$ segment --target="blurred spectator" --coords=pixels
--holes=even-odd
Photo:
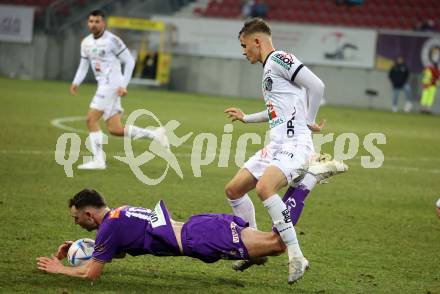
[[[430,19],[426,19],[428,20],[425,20],[421,26],[421,31],[436,31],[435,24],[434,20]]]
[[[440,72],[439,68],[440,56],[440,48],[434,47],[430,53],[430,58],[431,64],[425,67],[423,73],[422,88],[421,107],[420,112],[430,114],[437,88],[440,82]]]
[[[435,21],[431,19],[426,19],[428,20],[420,21],[422,20],[417,20],[415,24],[413,29],[416,31],[432,32],[437,31]]]
[[[142,71],[141,76],[142,78],[151,79],[155,80],[157,77],[157,68],[159,56],[159,52],[151,52],[153,53],[146,54],[142,64]]]
[[[255,3],[254,0],[242,0],[242,6],[241,4],[242,10],[242,17],[245,19],[250,18],[252,15],[252,10]]]
[[[268,11],[268,7],[264,0],[256,0],[255,3],[252,8],[251,16],[253,17],[257,17],[265,19],[267,17]]]
[[[406,102],[404,108],[404,112],[410,112],[412,109],[412,105],[411,88],[408,82],[410,73],[408,68],[402,57],[398,57],[395,62],[394,66],[390,70],[388,75],[391,82],[393,88],[392,111],[397,113],[398,109],[398,100],[400,92],[403,90],[406,96]]]

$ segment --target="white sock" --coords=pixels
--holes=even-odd
[[[282,200],[278,194],[274,194],[267,199],[263,201],[264,206],[266,207],[272,219],[274,225],[278,231],[283,241],[287,247],[288,251],[289,260],[293,257],[298,257],[303,256],[297,239],[296,232],[292,224],[289,211],[286,205]]]
[[[231,205],[234,215],[239,217],[243,219],[248,222],[250,227],[253,228],[257,229],[257,227],[255,215],[255,209],[252,201],[248,195],[249,194],[246,194],[240,198],[234,200],[228,199],[230,205]]]
[[[314,188],[317,183],[317,181],[316,177],[309,173],[307,173],[301,181],[300,184],[304,185],[306,189],[310,191]]]
[[[103,133],[100,129],[100,131],[94,132],[90,132],[89,134],[89,138],[93,155],[94,156],[94,160],[105,161],[102,147],[103,145]]]
[[[125,135],[130,137],[133,138],[147,138],[151,139],[154,138],[155,134],[155,132],[151,130],[145,129],[132,125],[126,125],[125,128]]]

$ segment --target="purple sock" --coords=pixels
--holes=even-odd
[[[288,189],[283,197],[283,201],[287,206],[290,212],[291,220],[293,225],[296,225],[298,221],[304,206],[304,201],[310,191],[306,189],[304,185],[300,185],[296,187],[289,187]]]

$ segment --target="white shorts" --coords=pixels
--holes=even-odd
[[[308,135],[292,142],[280,143],[270,142],[267,146],[257,152],[245,163],[244,167],[258,180],[260,179],[268,166],[276,166],[282,171],[285,176],[287,181],[289,184],[295,179],[306,171],[311,158],[314,152],[313,142],[310,135]]]
[[[116,92],[116,88],[98,87],[98,88],[91,102],[89,107],[103,112],[103,116],[104,120],[107,120],[117,113],[122,113],[123,109],[121,103],[121,99]]]

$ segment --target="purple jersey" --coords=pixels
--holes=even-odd
[[[98,261],[105,262],[110,262],[115,254],[123,253],[127,253],[133,256],[145,254],[150,254],[160,256],[166,256],[181,255],[171,223],[169,214],[163,202],[164,201],[160,201],[153,210],[139,207],[125,206],[109,211],[105,216],[100,226],[96,237],[93,258]]]

